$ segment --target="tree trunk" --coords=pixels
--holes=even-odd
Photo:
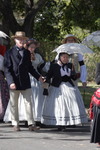
[[[33,35],[34,19],[37,13],[44,5],[47,0],[38,0],[38,1],[35,5],[34,2],[35,1],[29,0],[31,5],[30,4],[27,8],[29,7],[30,8],[26,15],[26,17],[25,17],[23,25],[20,25],[17,21],[13,13],[11,0],[4,0],[2,1],[0,0],[0,11],[3,15],[4,23],[4,27],[5,25],[8,29],[7,33],[9,31],[11,31],[14,35],[16,31],[25,31],[26,35],[26,36],[30,37],[34,36]]]

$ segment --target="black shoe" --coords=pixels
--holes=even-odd
[[[59,126],[58,129],[58,131],[62,131],[62,127]]]
[[[59,126],[58,129],[58,131],[65,131],[66,127],[64,126]]]
[[[26,120],[24,126],[27,127],[28,127],[28,122]]]
[[[65,127],[67,128],[76,128],[76,125],[69,125],[67,126]]]

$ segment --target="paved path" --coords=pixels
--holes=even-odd
[[[66,128],[66,131],[62,132],[61,131],[57,131],[57,128],[42,128],[37,132],[32,132],[28,131],[28,128],[23,127],[21,123],[21,130],[23,131],[18,132],[14,132],[12,127],[10,123],[8,124],[0,123],[0,150],[99,150],[100,148],[97,148],[97,144],[92,144],[88,141],[90,141],[90,131],[89,124],[82,126],[78,126],[75,128]]]

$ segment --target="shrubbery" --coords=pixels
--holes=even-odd
[[[88,74],[87,81],[94,81],[95,79],[95,77],[96,65],[99,61],[100,63],[100,52],[99,52],[92,54],[88,54],[84,56],[85,62],[87,69]]]

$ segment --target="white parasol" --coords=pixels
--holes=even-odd
[[[100,30],[96,31],[87,36],[82,42],[82,43],[87,45],[88,46],[94,46],[92,45],[99,47],[100,47]]]
[[[2,31],[0,31],[0,36],[1,38],[5,38],[6,40],[7,37],[10,38],[7,34]]]
[[[62,53],[60,52],[65,52],[69,54],[78,53],[82,54],[89,53],[93,53],[93,51],[85,45],[77,43],[65,43],[67,44],[63,44],[58,47],[57,48],[53,50],[53,52]]]

